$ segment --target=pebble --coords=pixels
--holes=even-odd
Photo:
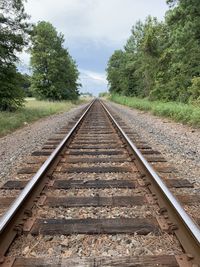
[[[117,115],[131,128],[136,132],[137,132],[141,139],[144,140],[155,149],[161,152],[168,162],[173,166],[176,161],[175,166],[178,171],[179,177],[187,179],[192,182],[196,181],[195,182],[195,188],[200,188],[200,178],[199,180],[200,172],[200,129],[195,129],[190,126],[179,123],[174,122],[169,119],[167,121],[170,123],[163,124],[163,118],[153,115],[148,112],[141,112],[135,109],[120,105],[112,102],[106,101],[106,103],[111,111]]]
[[[44,237],[44,241],[51,241],[53,238],[53,236],[44,236],[43,239]]]
[[[60,243],[61,246],[68,247],[69,245],[69,243],[68,239],[65,239],[64,241]]]
[[[28,247],[30,246],[28,246],[24,248],[22,253],[24,256],[28,253],[30,248]]]
[[[21,243],[19,238],[9,252],[11,257],[14,254],[20,256],[22,243],[26,246],[24,250],[28,252],[29,248],[33,246],[33,251],[29,254],[34,253],[38,256],[55,256],[59,257],[61,254],[65,257],[74,257],[78,256],[82,257],[87,256],[110,256],[133,255],[139,256],[140,255],[167,254],[182,253],[182,251],[177,240],[172,236],[170,236],[166,233],[164,233],[161,238],[152,234],[149,234],[145,236],[133,235],[96,235],[85,235],[55,236],[51,239],[41,240],[37,246],[31,245],[31,240],[24,237],[21,238]],[[64,208],[47,209],[46,214],[41,213],[42,218],[49,213],[53,216],[71,218],[82,216],[80,217],[102,217],[122,216],[134,217],[143,215],[151,215],[151,212],[145,207],[133,209],[135,207],[129,208],[116,209],[106,208],[86,208],[82,210],[79,208],[64,209]],[[78,193],[87,194],[82,190],[75,190],[72,195]],[[100,196],[103,191],[106,196],[108,191],[98,190]],[[151,131],[153,135],[157,133],[156,129]],[[137,123],[132,125],[137,128]],[[91,194],[97,193],[91,190]],[[140,116],[146,116],[145,113]],[[180,147],[180,151],[183,152],[183,151]],[[165,128],[165,125],[161,126]],[[37,242],[37,236],[35,242]]]
[[[137,256],[142,255],[159,255],[164,253],[173,255],[175,253],[181,253],[182,249],[179,247],[179,243],[175,237],[171,236],[166,233],[161,238],[152,234],[149,234],[145,236],[141,236],[136,234],[132,235],[121,234],[114,236],[118,238],[116,238],[112,235],[84,235],[78,234],[67,236],[54,236],[53,240],[47,242],[40,236],[34,238],[34,240],[28,240],[23,236],[19,237],[9,250],[9,256],[13,256],[17,255],[18,257],[22,256],[45,257],[60,257],[58,256],[67,257],[83,257],[110,256],[122,256],[126,255],[129,256],[133,255]],[[24,247],[23,254],[21,249],[23,244]]]
[[[0,138],[0,153],[1,157],[0,164],[0,178],[1,184],[8,180],[16,174],[16,169],[20,168],[20,164],[23,164],[26,159],[28,155],[37,150],[41,149],[42,145],[56,132],[63,126],[64,126],[86,106],[86,103],[81,105],[69,111],[59,114],[44,118],[33,123],[27,125],[23,128],[19,129],[12,133]]]

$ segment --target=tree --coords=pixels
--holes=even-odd
[[[200,77],[195,77],[192,79],[192,83],[190,87],[188,88],[191,95],[190,97],[190,101],[193,103],[195,103],[200,104]]]
[[[34,26],[33,33],[31,39],[32,39],[31,56],[31,64],[33,72],[32,79],[32,88],[35,93],[37,97],[44,99],[52,100],[73,99],[78,97],[78,88],[79,84],[77,82],[79,73],[78,72],[77,67],[74,61],[66,49],[63,48],[64,38],[62,34],[58,34],[55,28],[48,22],[42,21]]]
[[[28,97],[32,97],[33,95],[30,89],[31,85],[31,76],[27,75],[29,74],[24,74],[20,73],[21,77],[21,87],[23,90],[27,98]]]
[[[176,92],[178,100],[185,102],[189,99],[190,95],[190,90],[187,89],[191,86],[193,77],[197,77],[200,76],[200,64],[199,66],[200,58],[200,19],[199,21],[200,13],[200,1],[196,0],[183,0],[175,1],[169,0],[169,4],[174,7],[168,11],[166,15],[166,22],[169,28],[170,28],[171,38],[170,48],[171,52],[171,60],[169,65],[169,69],[171,70],[170,80],[169,84]]]
[[[12,110],[17,108],[23,104],[23,98],[24,96],[23,91],[20,86],[21,78],[20,74],[18,73],[15,65],[18,60],[16,53],[21,52],[25,45],[27,45],[28,39],[28,35],[30,31],[30,27],[31,25],[27,23],[28,15],[24,12],[23,0],[1,0],[0,5],[0,110]]]
[[[120,93],[122,90],[121,84],[122,86],[121,80],[122,72],[121,74],[122,69],[123,55],[123,51],[121,50],[116,50],[110,58],[108,62],[107,71],[107,77],[110,88],[110,92],[113,93]]]
[[[111,92],[127,95],[134,95],[148,98],[154,100],[158,99],[166,101],[178,101],[185,102],[190,101],[195,102],[196,99],[199,104],[200,54],[200,0],[166,0],[170,8],[166,13],[164,22],[158,22],[156,18],[147,17],[144,23],[138,21],[132,28],[131,35],[126,44],[123,50],[119,53],[115,51],[108,62],[107,74]]]
[[[16,71],[16,67],[12,64],[9,65],[4,68],[1,68],[0,77],[0,110],[3,111],[13,111],[22,106],[24,101],[25,94],[21,86],[22,82],[22,77],[20,73]]]
[[[139,20],[132,29],[132,33],[125,46],[125,51],[116,51],[111,57],[108,63],[107,74],[108,72],[108,79],[110,86],[110,91],[112,92],[121,93],[125,95],[137,96],[141,96],[145,97],[150,95],[150,92],[154,89],[155,85],[156,77],[158,70],[158,66],[159,56],[161,52],[160,49],[160,43],[159,39],[162,33],[162,29],[163,25],[157,21],[157,19],[149,16],[143,24]]]

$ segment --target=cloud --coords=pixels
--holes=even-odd
[[[115,49],[121,49],[125,43],[126,39],[130,36],[132,27],[135,22],[140,19],[144,21],[145,17],[149,15],[156,16],[160,19],[162,19],[167,9],[166,0],[59,0],[55,1],[47,0],[28,0],[25,4],[25,9],[27,13],[31,15],[31,22],[37,22],[43,20],[51,22],[58,31],[63,33],[65,37],[65,47],[68,48],[70,53],[77,63],[80,71],[80,79],[83,85],[81,91],[89,91],[96,95],[100,92],[107,90],[107,84],[105,74],[106,65],[109,58]],[[28,56],[22,54],[21,58],[25,61],[23,70],[28,63]]]
[[[144,20],[145,17],[150,14],[162,18],[166,9],[166,5],[165,0],[150,0],[152,1],[144,0],[96,0],[59,0],[55,1],[43,0],[27,0],[29,1],[25,4],[27,13],[32,14],[32,21],[47,20],[53,23],[58,29],[64,33],[67,39],[75,40],[83,38],[96,40],[97,44],[110,42],[115,43],[122,43],[129,36],[132,25],[139,19]]]
[[[105,73],[101,73],[95,72],[88,70],[82,70],[81,68],[80,73],[80,75],[82,79],[93,80],[93,82],[97,82],[95,83],[106,85],[107,83],[106,77]]]
[[[82,85],[81,89],[79,90],[82,92],[91,92],[93,95],[98,96],[99,93],[103,91],[107,91],[108,90],[107,86],[107,82],[105,73],[95,72],[88,70],[80,69],[80,81]]]
[[[17,54],[18,58],[19,56],[19,61],[17,67],[20,72],[25,73],[30,73],[31,69],[30,71],[30,54],[25,51],[22,52]]]

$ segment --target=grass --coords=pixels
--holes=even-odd
[[[111,95],[109,99],[114,102],[134,108],[141,110],[148,111],[150,111],[152,114],[160,116],[169,118],[177,122],[181,122],[187,124],[198,127],[200,127],[200,107],[189,104],[186,104],[174,102],[149,101],[148,99],[143,99],[135,97],[128,97],[116,95]]]
[[[25,106],[19,110],[15,112],[0,112],[0,136],[2,136],[14,131],[15,130],[27,124],[37,120],[43,117],[46,117],[55,114],[70,110],[73,107],[81,102],[80,100],[73,102],[70,101],[58,102],[39,101],[32,98],[27,98],[26,101]]]

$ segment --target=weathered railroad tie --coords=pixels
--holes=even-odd
[[[172,190],[192,188],[192,184],[187,180],[176,178],[175,169],[170,166],[160,153],[141,140],[137,134],[129,129],[115,114],[114,118],[105,105],[96,100],[89,105],[82,115],[60,131],[46,143],[40,151],[35,151],[18,172],[17,179],[6,182],[0,189],[0,210],[4,213],[10,204],[14,202],[8,211],[1,217],[0,226],[0,266],[82,266],[175,266],[200,266],[199,228],[187,215],[168,189]],[[199,202],[199,195],[180,195],[176,196],[183,205],[192,206]],[[16,195],[20,192],[19,196],[15,201]],[[198,224],[200,218],[195,218]]]

